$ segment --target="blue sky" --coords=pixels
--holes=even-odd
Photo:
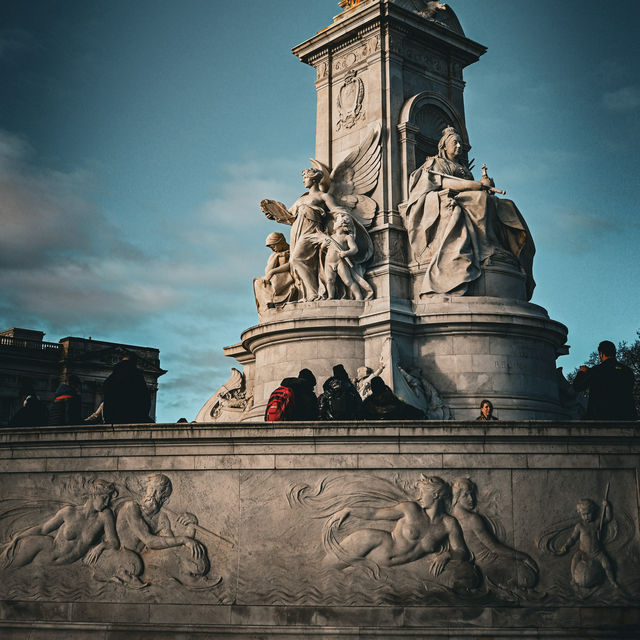
[[[247,0],[241,3],[212,0],[110,0],[3,0],[0,6],[0,67],[4,94],[0,106],[0,207],[2,211],[0,328],[16,326],[44,330],[51,341],[69,335],[159,347],[164,369],[158,401],[158,420],[171,422],[182,416],[192,419],[211,393],[226,380],[234,362],[222,356],[222,347],[238,342],[241,331],[257,322],[250,280],[263,272],[267,256],[263,238],[275,228],[259,211],[258,202],[267,196],[290,204],[301,192],[300,172],[315,150],[315,72],[292,56],[290,49],[329,24],[338,11],[337,0]],[[612,5],[596,1],[540,3],[517,0],[451,1],[468,37],[488,46],[488,53],[465,71],[467,125],[477,166],[485,162],[499,187],[506,188],[528,221],[538,249],[533,271],[538,285],[532,300],[569,327],[571,354],[557,361],[568,371],[583,362],[601,339],[631,340],[640,326],[639,266],[640,120],[640,48],[636,31],[640,16],[637,3],[623,0]]]

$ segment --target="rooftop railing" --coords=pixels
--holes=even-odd
[[[23,338],[19,338],[8,336],[0,336],[0,347],[8,347],[12,349],[24,350],[32,352],[37,352],[49,354],[57,354],[62,349],[62,345],[58,343],[28,340]]]

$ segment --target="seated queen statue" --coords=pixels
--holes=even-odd
[[[462,139],[453,127],[446,127],[438,144],[438,156],[428,157],[423,165],[410,175],[408,200],[401,208],[406,208],[406,223],[413,258],[419,266],[427,267],[420,290],[421,298],[440,294],[455,295],[473,294],[469,286],[482,276],[485,267],[499,263],[503,269],[510,270],[524,280],[527,300],[531,298],[535,284],[532,275],[532,265],[535,248],[526,222],[512,201],[496,197],[495,193],[504,193],[494,188],[492,180],[485,175],[477,182],[461,159]]]

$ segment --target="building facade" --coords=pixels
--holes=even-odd
[[[102,388],[104,381],[111,373],[114,365],[128,353],[135,353],[138,360],[138,367],[143,374],[151,396],[150,416],[155,419],[158,378],[167,372],[160,368],[159,349],[74,337],[64,337],[58,343],[44,341],[44,332],[28,329],[13,328],[0,332],[0,425],[7,425],[11,416],[18,410],[21,401],[20,392],[25,383],[30,383],[42,401],[49,405],[54,401],[56,387],[69,375],[77,375],[82,382],[81,400],[83,417],[90,416],[103,400]]]

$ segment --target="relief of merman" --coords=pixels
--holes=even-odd
[[[334,541],[328,545],[332,553],[325,558],[325,564],[341,569],[364,560],[369,561],[380,567],[390,567],[410,563],[430,555],[429,570],[434,577],[454,588],[471,589],[477,587],[480,580],[478,573],[470,561],[470,555],[465,544],[461,528],[456,519],[446,513],[446,504],[450,497],[451,488],[444,480],[435,476],[427,477],[423,475],[417,483],[417,500],[402,502],[385,508],[348,507],[335,514],[325,527],[335,531],[347,518],[352,517],[373,521],[396,521],[391,532],[375,527],[367,527],[356,530],[339,542],[332,535],[324,537]]]

